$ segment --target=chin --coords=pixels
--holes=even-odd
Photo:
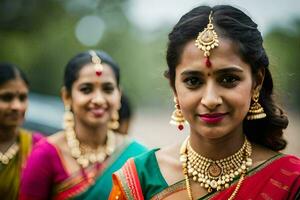
[[[87,124],[92,127],[97,127],[106,125],[108,122],[106,120],[97,118],[93,118],[95,119],[91,119],[87,121]]]

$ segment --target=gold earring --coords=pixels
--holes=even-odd
[[[254,94],[252,98],[253,103],[252,103],[248,112],[247,117],[246,119],[248,120],[252,120],[261,119],[266,117],[266,113],[264,111],[263,107],[258,103],[259,97],[259,92],[258,92]]]
[[[74,116],[72,110],[71,112],[71,108],[70,105],[66,105],[65,108],[65,110],[63,120],[63,126],[65,130],[73,129],[74,127]]]
[[[118,122],[119,118],[119,114],[117,110],[115,111],[113,111],[112,114],[111,119],[108,124],[108,128],[112,130],[115,130],[119,128],[119,120]]]
[[[172,114],[170,122],[170,124],[175,125],[176,125],[179,130],[183,130],[184,128],[184,126],[185,120],[179,105],[177,102],[177,100],[174,96],[175,109]]]

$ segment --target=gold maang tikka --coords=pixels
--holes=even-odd
[[[95,51],[91,50],[90,49],[89,53],[91,56],[91,60],[94,65],[95,71],[97,76],[101,76],[101,75],[103,71],[103,65],[100,63],[102,62],[100,58],[96,53]]]
[[[206,66],[209,67],[211,66],[211,63],[209,59],[210,54],[210,50],[213,49],[219,45],[218,35],[217,34],[214,29],[214,27],[212,23],[212,10],[209,15],[209,21],[206,28],[201,32],[199,32],[199,34],[195,42],[195,44],[200,50],[204,51],[204,56],[206,57],[205,62]]]

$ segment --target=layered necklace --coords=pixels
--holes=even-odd
[[[182,164],[183,170],[184,175],[189,198],[191,200],[193,199],[192,196],[191,188],[189,179],[191,179],[205,189],[210,193],[214,191],[219,191],[229,187],[233,180],[240,176],[240,178],[235,189],[233,193],[229,199],[233,199],[238,191],[246,174],[248,170],[252,164],[252,159],[250,158],[252,151],[251,143],[246,138],[242,147],[234,154],[226,158],[218,160],[213,160],[205,157],[197,153],[191,146],[188,137],[182,145],[180,151],[180,160]]]
[[[108,131],[107,136],[106,144],[104,145],[100,145],[96,148],[94,149],[86,145],[80,144],[79,140],[76,137],[76,135],[74,129],[68,129],[65,131],[67,143],[71,153],[72,157],[76,159],[77,163],[84,168],[86,167],[91,163],[100,163],[102,162],[115,151],[116,146],[116,142],[115,135],[111,130]]]
[[[19,144],[18,146],[17,142],[14,142],[7,150],[7,151],[3,153],[1,151],[0,154],[0,163],[5,164],[3,165],[7,165],[10,161],[11,160],[15,157],[19,150]]]

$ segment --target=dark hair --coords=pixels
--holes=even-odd
[[[74,82],[77,80],[79,72],[82,68],[84,66],[92,62],[91,60],[91,56],[88,50],[84,52],[80,53],[75,56],[71,58],[67,65],[66,64],[64,75],[64,85],[69,93],[70,93]],[[105,63],[112,68],[113,71],[117,82],[118,87],[119,86],[120,78],[120,70],[118,65],[106,52],[102,51],[95,51],[97,55],[101,59],[102,63]]]
[[[131,105],[127,96],[123,93],[121,97],[121,108],[119,110],[119,121],[120,123],[125,120],[130,119],[132,115],[132,110]]]
[[[11,80],[18,79],[16,78],[20,78],[24,81],[28,88],[29,86],[29,82],[26,76],[21,69],[17,67],[17,66],[10,63],[0,63],[0,85],[2,85]]]
[[[282,109],[277,106],[273,98],[273,82],[269,67],[269,60],[264,49],[262,36],[257,28],[257,24],[248,16],[240,10],[231,6],[225,5],[219,5],[214,7],[204,6],[200,6],[193,9],[182,17],[174,27],[169,36],[166,59],[167,59],[168,69],[165,73],[165,76],[169,79],[171,87],[175,90],[175,67],[179,64],[184,46],[189,42],[196,39],[200,31],[204,30],[208,23],[208,16],[212,10],[213,24],[219,36],[230,39],[237,46],[238,52],[243,60],[251,66],[251,70],[254,78],[257,76],[257,72],[261,69],[265,69],[265,76],[260,93],[259,103],[263,106],[267,117],[263,119],[250,121],[244,120],[243,125],[245,135],[246,134],[250,141],[260,144],[274,150],[280,150],[284,149],[287,143],[282,137],[283,131],[288,125],[288,118],[283,113]]]

